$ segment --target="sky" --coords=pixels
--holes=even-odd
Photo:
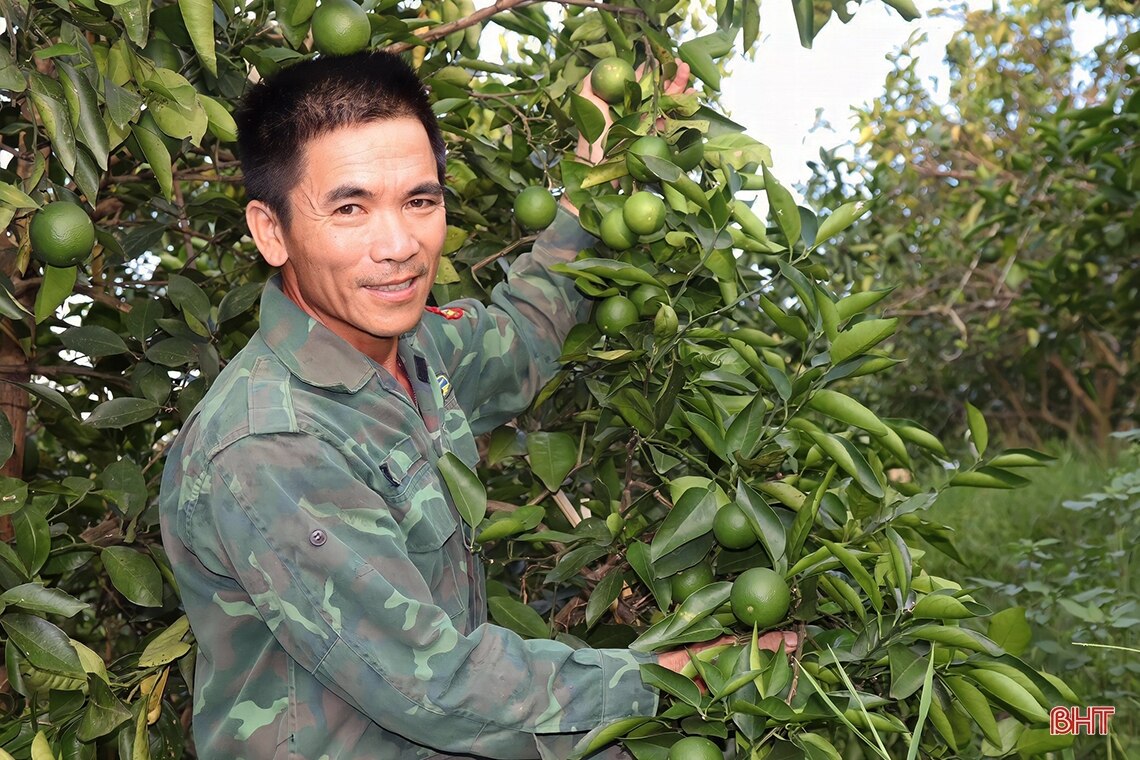
[[[936,83],[933,93],[945,92],[949,73],[943,60],[946,44],[961,25],[959,14],[931,15],[932,10],[952,7],[950,1],[916,0],[923,17],[908,23],[881,1],[865,0],[846,26],[834,16],[817,36],[810,50],[800,45],[790,1],[764,0],[761,4],[761,35],[755,60],[737,59],[730,64],[728,74],[722,81],[723,105],[734,120],[746,127],[749,134],[772,148],[773,174],[789,189],[806,181],[811,174],[806,162],[818,159],[820,147],[832,149],[854,138],[852,108],[868,103],[881,94],[891,65],[886,55],[901,48],[912,35],[925,34],[928,40],[916,48],[919,71],[924,81]],[[1105,39],[1105,24],[1089,14],[1081,14],[1073,24],[1075,49],[1088,51]],[[811,131],[817,120],[817,109],[832,128]],[[984,0],[967,0],[970,9],[990,7],[992,3]]]
[[[734,120],[746,127],[749,134],[772,148],[773,173],[786,187],[801,184],[811,175],[806,162],[818,159],[820,147],[834,148],[853,137],[852,108],[869,102],[881,93],[891,65],[886,55],[902,47],[910,36],[925,33],[929,40],[919,48],[919,65],[924,77],[947,78],[942,58],[946,44],[961,23],[948,16],[930,17],[929,11],[945,3],[917,2],[924,17],[908,23],[884,3],[870,0],[859,6],[853,19],[845,25],[834,16],[817,36],[811,49],[801,47],[790,1],[770,0],[761,3],[761,35],[755,60],[739,58],[731,64],[722,84],[723,105]],[[831,127],[812,132],[818,113]]]

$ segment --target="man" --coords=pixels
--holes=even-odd
[[[280,271],[264,288],[259,332],[222,372],[171,448],[160,494],[163,536],[199,647],[195,676],[194,730],[200,758],[348,758],[538,757],[538,741],[563,754],[576,735],[619,717],[655,714],[658,695],[640,681],[639,663],[657,659],[619,649],[574,649],[554,641],[529,641],[486,621],[483,573],[437,469],[438,458],[450,451],[473,467],[478,459],[474,438],[522,411],[555,369],[562,338],[589,310],[570,282],[546,271],[590,242],[566,209],[530,252],[518,257],[489,307],[467,300],[424,314],[446,233],[444,203],[444,143],[422,85],[408,66],[391,54],[375,53],[301,62],[251,88],[237,116],[249,229],[261,254]],[[685,658],[674,654],[661,662],[678,670]]]

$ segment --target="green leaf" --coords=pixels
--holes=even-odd
[[[918,639],[935,642],[958,648],[987,653],[996,656],[1003,654],[1003,650],[991,640],[979,633],[965,628],[933,625],[926,625],[913,628],[906,631],[907,635]]]
[[[1001,489],[1014,489],[1028,485],[1030,481],[1025,477],[994,467],[982,467],[975,470],[960,472],[954,475],[950,481],[950,486]]]
[[[837,209],[821,223],[816,235],[816,244],[825,241],[843,231],[869,210],[869,204],[863,201],[855,201],[844,204]]]
[[[7,590],[0,595],[0,602],[34,612],[40,612],[70,617],[90,606],[59,589],[46,587],[38,583],[26,583]]]
[[[979,457],[983,456],[987,448],[989,439],[988,428],[982,412],[967,401],[966,406],[968,422],[971,438],[977,451]]]
[[[142,344],[157,328],[157,320],[163,316],[163,305],[156,299],[152,298],[133,300],[131,310],[123,315],[122,321],[131,336]]]
[[[90,81],[73,67],[62,61],[56,61],[55,65],[64,76],[64,93],[71,112],[73,125],[77,127],[80,140],[90,151],[100,169],[105,171],[108,167],[109,137],[99,107],[96,93]]]
[[[1019,656],[1025,652],[1032,638],[1031,631],[1026,616],[1026,610],[1022,607],[1012,607],[994,614],[989,621],[988,636],[998,646],[1015,656]]]
[[[650,274],[639,268],[627,263],[607,259],[587,258],[552,266],[552,271],[573,275],[580,272],[592,275],[599,278],[625,285],[647,284],[662,287],[662,283]]]
[[[212,0],[179,0],[178,4],[186,27],[194,47],[203,65],[216,78],[218,74],[215,47],[214,22],[213,24],[214,8]]]
[[[954,695],[958,702],[979,727],[986,739],[996,746],[1000,746],[1002,742],[992,710],[986,697],[974,686],[962,677],[956,676],[943,677],[944,682]]]
[[[835,305],[841,321],[845,321],[854,316],[861,314],[894,291],[894,287],[875,290],[867,290],[853,293],[839,300]]]
[[[0,281],[0,315],[4,316],[16,321],[21,321],[27,316],[33,316],[22,303],[13,294],[13,288],[11,282],[5,276]]]
[[[913,617],[918,618],[947,619],[955,620],[976,617],[961,601],[946,592],[940,592],[925,595],[917,602],[912,610]]]
[[[166,338],[156,343],[147,349],[145,353],[146,358],[153,363],[168,367],[180,367],[190,362],[196,354],[195,345],[190,341],[183,338]]]
[[[605,116],[593,103],[575,92],[570,92],[571,106],[571,115],[581,135],[590,143],[596,142],[605,128]]]
[[[66,634],[56,626],[40,617],[22,613],[7,613],[0,619],[0,623],[8,634],[10,644],[14,644],[34,667],[54,673],[83,679],[86,674],[78,655]]]
[[[700,705],[701,696],[698,688],[693,681],[682,675],[657,664],[644,663],[640,666],[642,679],[646,685],[658,689],[674,696],[686,703],[696,707]]]
[[[760,493],[747,484],[743,479],[737,479],[736,504],[742,511],[767,552],[775,568],[784,560],[786,548],[786,535],[783,523]]]
[[[842,331],[831,346],[830,357],[832,364],[838,364],[851,357],[864,353],[893,334],[897,328],[898,318],[868,320],[857,323]]]
[[[36,383],[26,382],[15,383],[17,385],[41,400],[54,406],[63,411],[73,418],[78,419],[78,417],[71,406],[69,401],[57,390],[48,386]]]
[[[68,267],[58,267],[45,265],[43,281],[37,292],[34,307],[35,320],[38,325],[54,314],[72,292],[77,278],[78,267],[74,266]]]
[[[912,21],[921,17],[921,13],[912,0],[882,0],[889,6],[895,10],[907,21]]]
[[[916,760],[921,742],[922,732],[928,716],[933,698],[934,655],[932,650],[931,655],[928,659],[928,664],[923,681],[923,689],[920,699],[918,718],[912,733],[912,738],[908,751],[907,760]]]
[[[233,318],[245,314],[259,299],[265,284],[257,282],[244,284],[226,293],[219,305],[217,321],[221,324]]]
[[[151,557],[126,546],[112,546],[104,549],[101,554],[102,562],[115,588],[134,604],[146,607],[157,607],[162,605],[162,580],[160,572]]]
[[[12,456],[14,449],[14,435],[11,423],[6,413],[0,410],[0,463],[6,462]]]
[[[209,322],[211,305],[209,297],[199,285],[188,278],[178,275],[172,275],[169,280],[168,295],[171,301],[179,310],[192,315],[200,322],[204,324]]]
[[[89,697],[86,709],[75,736],[82,742],[91,742],[98,738],[109,734],[132,717],[132,713],[112,692],[108,684],[96,675],[88,676]]]
[[[549,638],[549,630],[547,624],[535,610],[522,602],[505,596],[493,596],[488,599],[488,609],[491,617],[498,624],[528,638]]]
[[[31,209],[38,208],[40,204],[33,199],[16,186],[7,182],[0,182],[0,202],[15,209]]]
[[[471,528],[478,526],[486,514],[487,500],[485,488],[474,471],[464,462],[451,452],[446,452],[438,461],[439,469],[459,513]]]
[[[182,640],[190,628],[187,617],[183,615],[160,634],[151,640],[141,654],[138,661],[139,667],[145,668],[158,667],[169,663],[183,656],[191,650],[191,646]]]
[[[893,700],[905,700],[923,686],[925,676],[933,659],[915,655],[908,647],[900,645],[893,645],[888,648],[888,657],[890,672],[890,695]]]
[[[885,424],[868,408],[854,399],[844,394],[828,389],[820,389],[815,392],[809,400],[807,406],[812,409],[849,425],[862,428],[875,436],[886,436],[889,431]]]
[[[114,502],[131,518],[136,517],[144,511],[148,502],[148,491],[143,470],[137,463],[127,458],[123,458],[111,463],[102,472],[103,494],[108,496]]]
[[[32,576],[39,571],[49,556],[51,541],[50,527],[45,516],[41,510],[29,507],[13,515],[11,521],[15,534],[17,551],[24,565]]]
[[[131,126],[131,132],[139,144],[147,163],[154,173],[160,189],[165,197],[169,200],[173,198],[173,173],[170,153],[151,114],[145,111],[139,121]]]
[[[810,436],[829,458],[848,474],[852,476],[863,490],[873,498],[880,499],[886,494],[875,470],[871,468],[863,454],[849,441],[839,436],[824,432],[811,432]]]
[[[799,211],[791,195],[771,174],[766,163],[762,167],[765,184],[765,188],[770,208],[789,246],[793,246],[799,241],[802,223]]]
[[[64,346],[93,358],[127,353],[129,349],[119,335],[108,328],[96,325],[86,325],[70,328],[60,335],[60,340]]]
[[[557,491],[566,477],[577,463],[578,448],[576,440],[567,433],[553,432],[535,432],[527,435],[526,446],[532,471],[538,476],[546,488],[552,492]]]
[[[121,397],[100,404],[85,420],[85,424],[98,428],[108,428],[119,429],[151,418],[159,411],[160,406],[152,401],[146,399],[127,397]]]
[[[1004,451],[989,461],[989,465],[1003,468],[1044,466],[1056,461],[1056,457],[1029,448],[1017,448]]]
[[[872,576],[861,564],[858,558],[843,546],[821,538],[821,542],[835,558],[839,560],[850,575],[859,585],[870,600],[875,610],[881,612],[883,605],[883,601],[878,585]]]
[[[53,158],[59,159],[68,175],[74,173],[77,159],[77,147],[70,116],[60,83],[41,73],[34,71],[29,76],[30,87],[29,94],[51,142]]]
[[[621,573],[611,572],[601,580],[590,595],[586,608],[585,615],[587,628],[591,628],[601,616],[618,597],[623,587],[623,577]]]
[[[654,537],[650,549],[650,560],[655,563],[664,556],[687,543],[710,532],[717,508],[714,491],[711,487],[706,489],[690,488],[680,498],[666,517]]]

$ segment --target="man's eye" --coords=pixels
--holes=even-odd
[[[355,204],[347,204],[336,209],[335,213],[338,215],[352,215],[356,213],[359,208],[359,206]]]
[[[439,201],[429,198],[416,198],[409,201],[409,205],[413,208],[418,209],[425,209],[432,208],[438,205]]]

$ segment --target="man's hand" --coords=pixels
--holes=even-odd
[[[734,636],[723,636],[712,641],[699,644],[683,649],[667,651],[658,655],[658,664],[670,670],[680,673],[690,663],[690,653],[696,653],[712,647],[735,644],[737,640]],[[793,652],[797,648],[798,642],[797,633],[790,631],[779,631],[763,634],[758,638],[758,648],[776,652],[783,643],[785,653]]]
[[[609,105],[593,92],[590,73],[583,81],[580,95],[597,107],[603,116],[605,125],[599,138],[593,143],[587,142],[584,136],[579,136],[576,154],[582,161],[596,165],[604,156],[605,141],[613,121]],[[662,91],[664,95],[675,95],[689,91],[690,65],[678,60],[676,73],[673,78],[663,84]],[[639,81],[644,72],[644,63],[635,72]],[[658,118],[656,125],[658,129],[664,128],[664,119]]]

